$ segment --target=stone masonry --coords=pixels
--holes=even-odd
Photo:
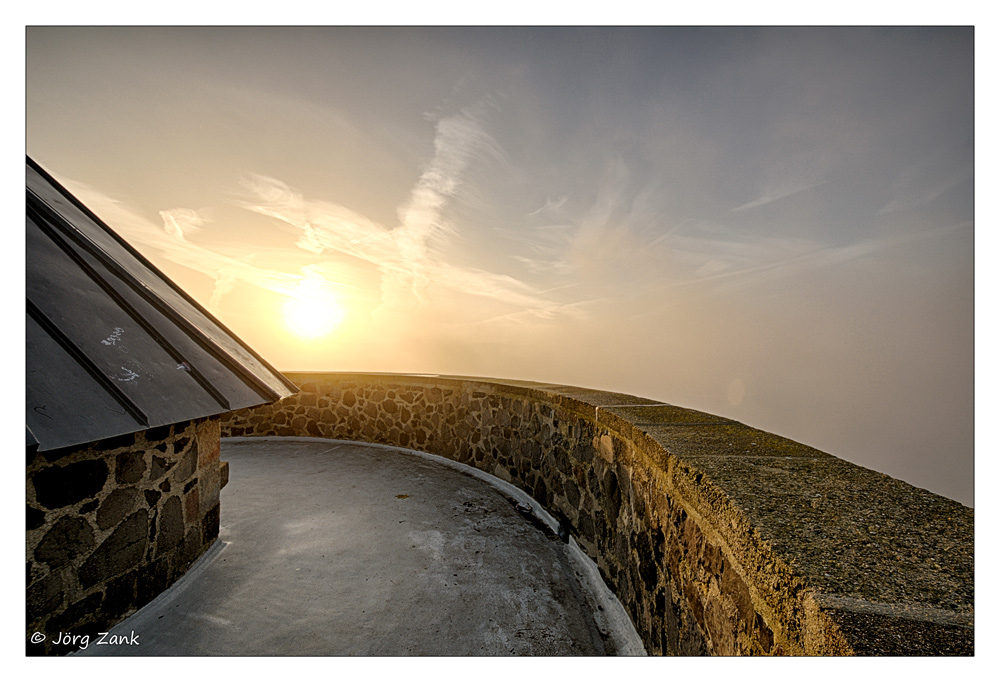
[[[712,655],[908,655],[973,654],[973,511],[963,505],[783,438],[720,417],[628,395],[528,382],[407,375],[288,373],[302,391],[275,404],[235,412],[222,424],[222,436],[307,436],[381,443],[437,454],[477,467],[525,490],[559,520],[597,564],[605,580],[628,611],[650,654]]]
[[[29,451],[27,466],[27,631],[30,643],[34,632],[46,636],[43,642],[28,645],[28,655],[64,653],[76,648],[51,645],[58,634],[89,635],[91,640],[150,601],[172,583],[217,539],[219,530],[219,492],[229,472],[219,460],[220,418],[208,418],[159,427],[74,448],[41,453]]]

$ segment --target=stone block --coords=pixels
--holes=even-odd
[[[765,432],[734,422],[727,423],[680,425],[671,426],[651,424],[637,427],[674,456],[683,458],[696,457],[752,457],[757,456],[782,457],[821,458],[835,459],[830,455],[811,447],[786,438]]]
[[[696,584],[692,581],[683,579],[683,591],[687,602],[687,606],[694,618],[694,621],[702,628],[706,627],[704,615],[704,608],[699,590]]]
[[[114,526],[127,516],[136,510],[142,502],[143,498],[138,489],[134,488],[116,488],[108,495],[98,508],[96,518],[98,526],[101,530],[106,530]]]
[[[193,475],[197,468],[198,460],[198,445],[195,441],[183,456],[174,471],[172,476],[176,484],[181,484],[185,482]]]
[[[756,614],[755,619],[755,636],[761,650],[757,653],[767,654],[771,652],[774,643],[773,632],[764,619],[760,614]]]
[[[700,411],[660,403],[655,405],[606,406],[602,411],[612,414],[633,425],[644,425],[649,424],[662,425],[685,424],[720,424],[737,425],[739,422]]]
[[[166,440],[170,435],[172,426],[171,424],[167,424],[148,429],[142,434],[147,442],[154,442]],[[185,423],[178,424],[178,430],[182,430]]]
[[[202,545],[209,545],[217,539],[219,534],[220,514],[220,508],[218,504],[206,512],[202,520],[201,529],[201,533]]]
[[[152,458],[152,462],[150,472],[150,480],[154,481],[158,480],[172,469],[175,465],[176,461],[154,455]]]
[[[26,529],[30,531],[41,527],[45,524],[46,513],[33,507],[30,504],[26,506]]]
[[[627,394],[569,386],[556,386],[549,389],[555,394],[573,399],[587,405],[601,407],[617,405],[654,404],[660,404],[656,401]]]
[[[52,570],[75,563],[80,559],[88,555],[93,549],[95,545],[95,539],[93,529],[85,519],[80,517],[65,517],[58,520],[43,536],[34,550],[34,557],[37,561],[48,564]]]
[[[59,572],[50,572],[50,573],[29,586],[27,592],[27,619],[29,623],[34,623],[53,611],[62,603],[64,595],[62,578]]]
[[[198,429],[199,457],[197,465],[200,468],[206,467],[219,460],[220,454],[220,446],[219,439],[221,431],[220,424],[218,419],[211,419],[201,424]]]
[[[184,523],[181,499],[176,495],[171,497],[163,504],[159,522],[159,528],[156,540],[156,556],[158,557],[170,552],[180,543],[184,535]]]
[[[200,516],[199,489],[196,487],[185,495],[184,500],[184,518],[185,524],[192,524],[200,521],[201,515]]]
[[[725,564],[723,551],[720,547],[709,542],[705,542],[701,551],[700,560],[701,568],[707,575],[712,576],[718,579],[722,578],[724,569],[732,572],[730,567]],[[722,588],[725,589],[725,583]]]
[[[101,605],[101,614],[108,622],[113,622],[119,619],[136,607],[136,582],[138,571],[134,570],[108,582]]]
[[[202,533],[203,530],[200,522],[189,527],[182,543],[176,553],[174,565],[177,567],[187,567],[201,556],[203,550]]]
[[[108,538],[104,540],[82,565],[79,572],[80,583],[86,588],[119,575],[135,567],[142,561],[147,541],[147,511],[141,510],[132,514],[122,522]]]
[[[59,509],[82,501],[98,494],[103,488],[108,478],[109,473],[107,465],[101,460],[86,460],[62,466],[51,466],[36,472],[32,479],[35,491],[35,499],[47,509]]]
[[[643,586],[648,593],[653,593],[659,581],[658,564],[655,558],[651,540],[647,531],[635,533],[633,541],[636,551],[637,571]]]
[[[756,615],[749,590],[743,580],[734,568],[732,562],[727,562],[721,577],[721,592],[730,599],[736,608],[743,626],[743,630],[749,633]]]
[[[139,567],[137,585],[137,604],[146,604],[165,589],[169,584],[169,559],[162,558]]]
[[[874,656],[886,651],[893,651],[898,656],[974,656],[975,640],[973,627],[943,620],[917,619],[900,612],[896,615],[873,608],[869,611],[840,609],[824,611],[824,615],[830,618],[850,645],[852,654],[863,656]]]
[[[146,472],[146,461],[144,452],[136,452],[127,452],[117,455],[115,459],[115,479],[118,484],[133,484],[138,482],[142,479]]]

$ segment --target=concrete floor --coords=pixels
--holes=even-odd
[[[550,530],[551,519],[520,491],[488,475],[441,458],[401,449],[334,440],[256,438],[223,440],[222,457],[230,462],[230,482],[223,491],[220,541],[173,587],[111,631],[135,646],[91,646],[76,655],[203,656],[226,655],[262,656],[557,655],[643,655],[642,645],[622,609],[574,542],[562,543]],[[517,510],[518,502],[532,506],[533,514]]]

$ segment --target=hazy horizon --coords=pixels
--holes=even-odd
[[[326,370],[458,374],[561,383],[625,392],[722,415],[793,439],[970,505],[974,495],[974,63],[973,28],[110,28],[28,27],[26,31],[26,148],[30,156],[279,370]]]

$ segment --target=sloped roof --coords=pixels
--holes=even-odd
[[[26,444],[43,451],[75,445],[271,402],[294,393],[298,389],[129,245],[29,158],[26,170]]]

